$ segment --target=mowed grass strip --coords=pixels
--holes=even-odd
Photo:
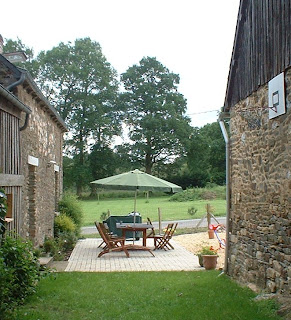
[[[173,202],[169,201],[169,197],[159,197],[157,198],[151,198],[148,200],[141,198],[137,198],[137,210],[141,215],[144,222],[148,216],[153,221],[158,221],[158,208],[161,208],[162,218],[164,221],[169,220],[171,221],[197,218],[201,218],[206,212],[206,204],[209,203],[214,210],[213,214],[216,216],[226,216],[226,200],[203,200],[180,202]],[[126,215],[134,210],[134,198],[120,198],[122,199],[102,200],[80,200],[83,211],[83,226],[93,225],[95,220],[99,221],[102,213],[110,210],[111,215]],[[188,209],[193,207],[197,209],[197,213],[193,216],[188,213]]]
[[[211,319],[222,320],[234,319],[247,320],[254,319],[258,320],[281,319],[275,315],[275,305],[271,302],[258,303],[253,300],[255,294],[247,288],[242,288],[225,276],[218,276],[219,272],[215,271],[201,272],[149,272],[95,273],[64,273],[54,274],[47,278],[42,280],[35,294],[28,300],[26,304],[18,309],[15,314],[15,319],[28,320],[60,320],[68,319],[73,320],[88,319],[133,320],[154,319],[188,319],[207,320]]]

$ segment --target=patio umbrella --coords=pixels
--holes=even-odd
[[[137,191],[157,191],[177,193],[182,191],[181,187],[165,180],[159,178],[143,172],[135,168],[135,170],[120,174],[97,180],[90,183],[98,184],[104,188],[116,189],[121,190],[131,190],[135,191],[134,208],[134,212],[136,212],[136,205]]]

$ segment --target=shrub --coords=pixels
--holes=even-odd
[[[59,244],[61,244],[62,249],[65,253],[66,252],[73,249],[74,248],[77,241],[77,238],[75,234],[73,233],[64,233],[60,235],[58,239]]]
[[[63,260],[67,252],[68,252],[74,248],[77,240],[77,238],[75,234],[71,232],[72,233],[60,233],[58,237],[52,238],[46,238],[44,242],[43,247],[44,252],[49,254],[57,261]]]
[[[170,201],[184,202],[185,201],[193,201],[198,200],[201,198],[200,195],[201,192],[199,191],[202,189],[198,188],[190,188],[192,189],[187,189],[182,192],[174,194],[170,199]]]
[[[3,319],[7,318],[7,314],[8,310],[12,310],[16,305],[22,302],[26,297],[28,295],[34,292],[39,276],[39,267],[37,259],[33,254],[33,248],[31,243],[20,238],[14,238],[7,236],[2,242],[0,249],[0,318]]]
[[[192,216],[193,216],[197,213],[198,209],[194,207],[190,207],[192,208],[188,208],[188,214]]]
[[[64,214],[72,218],[73,221],[77,227],[78,228],[80,228],[82,223],[82,212],[81,205],[76,196],[72,194],[67,193],[63,195],[63,196],[59,203],[59,210],[61,214]]]
[[[100,216],[100,220],[101,222],[106,220],[110,215],[110,212],[108,211],[106,212],[102,212]]]
[[[54,218],[54,232],[55,236],[57,236],[62,233],[74,233],[76,230],[76,226],[72,218],[64,214],[62,214]]]
[[[208,190],[206,190],[201,193],[201,198],[204,200],[212,200],[216,199],[216,193],[214,191]]]
[[[43,249],[45,253],[49,253],[53,256],[59,251],[57,240],[56,242],[55,238],[45,238],[45,240],[43,244]]]
[[[226,187],[224,186],[218,186],[210,185],[205,188],[191,188],[187,189],[182,192],[174,194],[170,199],[170,201],[175,201],[179,202],[188,201],[205,200],[220,199],[225,199]]]

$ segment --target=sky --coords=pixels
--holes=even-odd
[[[17,36],[27,46],[33,48],[36,54],[42,50],[50,50],[61,42],[73,42],[78,38],[89,37],[101,45],[102,51],[107,60],[120,75],[133,65],[138,63],[144,57],[154,57],[172,72],[180,75],[180,83],[178,90],[187,100],[187,114],[191,119],[192,126],[199,127],[217,120],[218,111],[223,106],[235,32],[236,23],[239,5],[239,0],[105,0],[52,0],[48,1],[30,0],[5,1],[1,6],[0,33],[4,38],[17,40]]]

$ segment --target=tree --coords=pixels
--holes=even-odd
[[[218,122],[205,125],[201,128],[193,128],[193,132],[191,136],[189,146],[187,151],[188,165],[190,171],[193,178],[193,185],[203,187],[207,182],[211,182],[222,185],[225,181],[225,145],[221,131]]]
[[[146,57],[141,60],[139,64],[131,67],[121,75],[121,79],[124,85],[125,91],[121,96],[121,104],[123,105],[125,113],[125,122],[129,130],[129,137],[132,141],[131,147],[132,155],[143,164],[147,173],[151,173],[153,165],[159,162],[164,163],[171,162],[180,154],[184,152],[184,147],[190,131],[189,119],[184,115],[186,111],[186,101],[182,94],[178,93],[177,87],[179,83],[179,76],[171,72],[154,58]]]
[[[191,135],[189,146],[187,154],[188,160],[188,167],[192,177],[193,177],[192,186],[204,187],[209,180],[209,147],[207,138],[201,134],[200,129],[196,127],[197,128],[193,128],[193,131]]]
[[[209,169],[210,181],[215,183],[221,185],[225,183],[225,144],[221,130],[218,122],[213,122],[215,123],[208,124],[201,128],[200,131],[203,136],[205,136],[208,142],[209,153],[208,154]]]
[[[119,134],[121,129],[120,120],[120,111],[117,107],[117,102],[118,84],[116,72],[106,60],[103,54],[99,43],[92,41],[88,38],[74,40],[75,44],[69,43],[65,44],[61,43],[56,47],[46,52],[41,52],[38,57],[38,62],[40,66],[37,78],[38,82],[50,101],[57,109],[65,121],[70,131],[70,133],[66,139],[67,149],[73,156],[77,167],[78,177],[76,181],[78,194],[82,193],[82,188],[86,182],[85,175],[85,171],[86,151],[89,151],[89,147],[95,144],[101,144],[108,145],[114,136]]]
[[[89,155],[90,173],[90,177],[91,181],[107,177],[115,174],[115,171],[119,165],[118,161],[118,157],[110,147],[99,144],[95,144],[92,149]],[[95,184],[90,184],[91,192],[91,196],[96,195],[97,185]]]

